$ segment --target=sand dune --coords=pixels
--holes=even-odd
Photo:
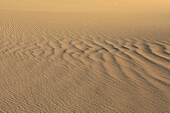
[[[143,112],[166,113],[170,111],[170,38],[170,24],[168,16],[156,15],[131,16],[123,15],[125,16],[101,13],[66,13],[23,11],[0,11],[0,98],[0,112],[5,113],[36,113],[40,112],[53,113],[59,113],[63,112],[68,113],[72,112],[76,113],[85,112],[99,112],[104,113],[123,112],[130,113],[134,112],[138,113]]]
[[[36,11],[34,10],[43,11],[47,11],[74,12],[108,12],[127,13],[162,13],[160,14],[164,13],[169,14],[170,10],[170,1],[168,0],[137,0],[92,0],[48,0],[4,0],[0,0],[0,9],[13,10],[27,10]]]

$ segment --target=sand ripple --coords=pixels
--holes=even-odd
[[[118,37],[113,35],[119,31],[110,31],[111,27],[105,27],[108,26],[100,22],[86,26],[87,22],[84,20],[76,22],[71,18],[71,22],[66,23],[68,15],[62,18],[52,16],[48,18],[42,14],[42,20],[33,14],[30,18],[31,13],[25,13],[1,12],[0,15],[0,69],[0,112],[7,112],[12,113],[17,112],[47,112],[51,113],[58,112],[77,112],[103,112],[107,113],[116,112],[168,112],[170,103],[169,104],[170,86],[170,40],[158,38],[152,40],[133,36],[129,37]],[[128,33],[131,35],[134,33]]]

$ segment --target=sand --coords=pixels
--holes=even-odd
[[[170,20],[170,16],[166,14],[127,14],[96,12],[91,13],[79,12],[66,12],[15,10],[6,10],[0,10],[0,112],[5,113],[94,113],[145,113],[166,113],[170,112]]]

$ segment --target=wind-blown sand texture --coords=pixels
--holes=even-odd
[[[0,13],[0,112],[5,113],[72,113],[88,112],[101,113],[134,113],[132,112],[140,113],[144,112],[149,113],[166,113],[170,112],[170,20],[170,16],[166,15],[124,15],[105,13],[65,13],[33,11],[9,11],[1,10]]]

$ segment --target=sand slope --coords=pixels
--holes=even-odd
[[[103,113],[124,112],[128,113],[137,112],[153,112],[157,113],[170,111],[170,64],[170,25],[168,16],[131,16],[124,16],[107,14],[71,13],[29,12],[19,11],[0,11],[0,112],[19,113],[33,113],[37,112],[58,113],[62,112],[69,113],[73,112],[77,113],[84,112],[99,112]]]

